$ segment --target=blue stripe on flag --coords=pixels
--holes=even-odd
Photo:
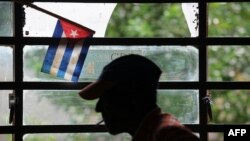
[[[58,46],[59,42],[57,45],[50,45],[46,53],[43,64],[41,71],[46,73],[50,73],[50,70],[55,56],[57,48],[58,48]],[[58,22],[57,22],[55,30],[53,34],[53,37],[61,37],[63,32],[63,30],[60,22],[58,19]]]
[[[60,64],[59,69],[57,73],[57,77],[64,78],[65,73],[66,73],[69,62],[74,48],[74,44],[70,42],[68,42],[63,56],[62,60]]]
[[[81,52],[79,58],[77,62],[76,68],[75,69],[71,80],[75,82],[78,81],[79,77],[81,73],[82,68],[86,57],[89,49],[89,46],[82,46]]]

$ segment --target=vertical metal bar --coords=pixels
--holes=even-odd
[[[201,129],[200,133],[200,137],[202,141],[206,141],[208,140],[207,125],[207,111],[206,106],[203,102],[203,98],[206,96],[207,92],[206,88],[207,76],[207,45],[206,41],[207,35],[207,0],[200,0],[199,3],[199,43],[200,47],[199,48],[199,81],[201,85],[200,84],[201,87],[199,89],[200,95],[199,99],[200,103],[200,125]]]
[[[14,44],[15,45],[14,50],[14,82],[16,87],[14,88],[16,99],[15,110],[14,125],[15,129],[14,140],[17,141],[22,141],[23,134],[22,130],[23,122],[23,90],[22,86],[23,76],[23,46],[22,42],[23,34],[22,35],[23,30],[22,30],[24,19],[23,15],[24,11],[21,5],[19,4],[14,3],[14,35],[15,39]]]

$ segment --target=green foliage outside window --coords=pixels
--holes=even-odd
[[[110,21],[108,25],[105,37],[189,37],[190,35],[180,4],[118,4],[114,11]]]
[[[242,81],[242,82],[250,80],[250,66],[249,68],[250,58],[249,54],[250,52],[250,45],[244,46],[210,46],[208,49],[208,80],[211,81]],[[209,28],[208,35],[211,36],[246,37],[250,37],[250,11],[249,9],[250,3],[214,3],[209,5]],[[250,90],[223,90],[223,87],[222,90],[212,90],[210,91],[213,101],[212,109],[213,107],[214,120],[210,123],[225,123],[229,124],[231,123],[250,124],[250,105],[249,107],[250,100],[249,93],[250,95]]]
[[[157,8],[151,8],[150,12],[142,5],[140,6],[131,4],[124,6],[117,6],[115,10],[118,11],[118,7],[123,11],[119,17],[119,12],[115,12],[110,22],[109,27],[107,30],[106,36],[137,37],[135,36],[156,37],[183,37],[188,36],[187,26],[182,15],[180,8],[180,4],[174,4],[163,6],[157,6]],[[250,61],[250,46],[228,46],[224,47],[220,46],[212,46],[208,48],[208,81],[250,81],[250,69],[249,65]],[[245,37],[250,36],[250,14],[249,3],[213,3],[209,4],[208,19],[208,36],[212,36]],[[212,105],[213,109],[214,121],[216,123],[249,123],[250,121],[249,91],[236,91],[233,90],[229,91],[212,91],[211,93],[214,104]],[[157,19],[162,18],[165,24],[158,24],[155,28],[154,20],[148,20],[147,17],[155,17],[153,16],[146,16],[152,13],[158,13]],[[236,106],[230,106],[230,110],[223,110],[217,107],[223,107],[229,102],[233,105],[238,105]],[[143,28],[144,30],[140,32],[137,32],[137,28]],[[141,16],[135,18],[133,14],[137,14]],[[224,102],[218,102],[218,99],[223,99]],[[224,119],[228,116],[233,118]],[[153,32],[160,30],[162,32]],[[134,30],[130,28],[134,26]],[[147,35],[144,34],[147,30]],[[123,19],[130,19],[124,21]],[[130,33],[134,31],[136,33]],[[139,20],[137,19],[143,17]],[[177,12],[176,9],[179,9]]]

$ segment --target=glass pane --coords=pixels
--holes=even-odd
[[[181,46],[91,46],[85,61],[79,81],[95,81],[98,77],[104,66],[111,61],[120,56],[128,54],[137,54],[142,55],[147,57],[153,61],[161,68],[163,72],[161,76],[160,81],[176,81],[180,80],[185,81],[198,81],[198,51],[196,48],[189,46],[185,47]],[[41,72],[41,68],[47,48],[46,46],[25,46],[24,51],[24,80],[27,81],[65,81],[63,80]]]
[[[249,53],[250,55],[250,46],[210,46],[208,49],[208,80],[211,81],[249,81],[250,79],[250,65],[249,67],[250,58]]]
[[[1,0],[0,5],[0,30],[1,28],[0,32],[0,36],[13,36],[13,23],[12,2],[2,2]]]
[[[93,30],[97,32],[94,37],[162,37],[190,37],[190,32],[187,23],[182,10],[182,4],[180,3],[173,4],[151,3],[144,4],[122,3],[117,4],[113,3],[106,4],[100,3],[55,3],[43,3],[35,2],[34,4],[47,10],[69,19]],[[25,7],[26,19],[26,24],[24,27],[24,36],[40,36],[51,37],[55,27],[56,19],[51,16],[45,14],[29,7]],[[193,13],[190,24],[198,19],[192,19],[196,15]],[[43,20],[43,24],[39,23]]]
[[[13,49],[10,47],[4,46],[0,46],[0,67],[1,65],[0,70],[0,81],[13,81]]]
[[[48,125],[71,124],[95,124],[101,120],[101,115],[95,112],[95,107],[96,101],[86,101],[80,98],[77,91],[45,91],[26,90],[24,93],[23,115],[24,119],[24,125]]]
[[[113,10],[115,8],[116,4],[110,3],[43,3],[36,2],[32,3],[44,9],[63,17],[75,22],[79,24],[87,27],[97,32],[95,34],[94,36],[97,37],[103,37],[105,33],[107,25]],[[26,19],[26,23],[24,27],[24,36],[29,36],[38,37],[42,36],[46,37],[50,37],[53,35],[54,29],[56,25],[57,18],[53,17],[49,15],[34,9],[30,7],[25,7]],[[43,24],[41,24],[41,21],[43,21]]]
[[[0,90],[0,116],[1,114],[0,119],[0,126],[3,125],[9,125],[9,116],[10,112],[9,107],[9,96],[8,94],[13,92],[9,90]]]
[[[221,37],[219,36],[230,37],[245,37],[250,36],[250,11],[249,6],[250,8],[250,3],[248,2],[244,2],[240,3],[210,3],[209,6],[208,13],[209,17],[208,35],[210,36],[214,36]]]
[[[158,95],[157,100],[158,98],[158,104],[162,109],[163,112],[167,112],[172,114],[178,118],[182,123],[189,124],[198,124],[199,122],[199,95],[198,90],[158,90]]]
[[[3,141],[12,141],[12,135],[10,134],[0,134],[0,140]]]
[[[250,107],[249,102],[250,104],[250,99],[249,94],[250,96],[250,90],[212,90],[210,91],[213,103],[212,106],[213,117],[213,121],[210,122],[213,123],[222,123],[229,124],[234,123],[239,124],[246,124],[250,122]]]
[[[101,115],[95,112],[95,105],[98,100],[90,101],[86,101],[82,99],[78,96],[77,91],[40,91],[28,90],[24,92],[24,123],[33,125],[62,124],[95,124],[101,120]],[[182,123],[195,124],[199,122],[199,117],[198,90],[159,90],[158,101],[159,106],[161,107],[163,112],[168,112],[174,114]]]
[[[64,133],[62,134],[28,134],[24,135],[23,140],[26,141],[44,141],[45,137],[48,141],[131,141],[131,137],[127,134],[121,134],[114,136],[111,135],[107,133],[76,133],[72,134],[68,133],[69,134]]]
[[[212,132],[208,133],[208,141],[224,141],[224,133],[215,132]]]

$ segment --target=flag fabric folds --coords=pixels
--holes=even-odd
[[[53,34],[53,37],[60,38],[67,38],[67,40],[65,40],[61,39],[59,43],[56,45],[54,44],[49,46],[45,56],[41,71],[45,73],[47,73],[57,77],[76,82],[78,81],[83,65],[89,49],[89,46],[83,46],[84,40],[84,39],[89,38],[91,38],[95,32],[87,28],[72,24],[63,20],[58,20]]]

